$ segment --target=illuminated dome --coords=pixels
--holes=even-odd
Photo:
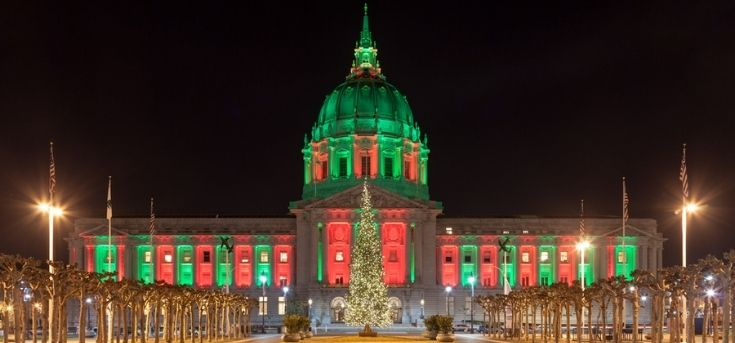
[[[368,24],[367,5],[365,7],[360,38],[354,49],[354,59],[346,80],[326,96],[316,121],[311,130],[311,137],[305,137],[303,152],[304,158],[304,178],[303,199],[323,198],[359,184],[363,178],[369,178],[375,184],[409,198],[428,200],[427,172],[428,154],[426,135],[422,136],[405,96],[394,86],[386,81],[377,58],[377,51]]]

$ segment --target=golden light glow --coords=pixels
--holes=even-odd
[[[50,204],[46,203],[41,203],[37,205],[37,208],[41,211],[45,213],[49,213],[49,212],[54,216],[61,216],[63,215],[63,211],[61,208],[52,206]]]
[[[692,213],[696,212],[699,208],[697,204],[693,203],[688,203],[686,207],[687,212]]]
[[[589,241],[583,240],[585,241],[578,242],[576,245],[577,250],[585,250],[589,248],[590,246],[590,245]]]

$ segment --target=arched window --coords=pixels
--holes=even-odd
[[[394,324],[401,324],[402,322],[402,303],[400,299],[396,297],[390,297],[388,300],[389,307],[391,312],[391,318]]]
[[[346,307],[346,302],[344,298],[340,297],[336,297],[331,301],[330,306],[332,323],[342,323],[344,322]]]

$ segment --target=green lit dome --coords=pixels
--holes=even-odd
[[[302,150],[304,161],[304,176],[303,199],[315,199],[324,198],[361,184],[367,178],[375,185],[408,198],[428,200],[428,153],[427,140],[414,120],[413,114],[405,96],[386,80],[377,57],[378,50],[368,27],[367,7],[364,8],[363,23],[359,41],[355,44],[353,61],[347,79],[326,96],[309,136],[304,136],[304,146]]]
[[[405,97],[396,88],[381,77],[363,76],[361,77],[353,77],[340,85],[327,96],[321,108],[312,136],[317,140],[323,137],[332,137],[347,134],[372,134],[379,133],[408,138],[414,141],[418,139],[418,129],[415,125],[411,109]]]

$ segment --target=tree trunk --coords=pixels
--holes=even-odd
[[[719,343],[718,330],[719,332],[718,323],[718,307],[717,300],[713,299],[712,300],[712,315],[713,321],[712,319],[713,325],[712,323],[713,328],[712,333],[713,331],[713,343]]]
[[[637,290],[633,294],[632,306],[633,316],[632,320],[633,320],[632,326],[633,328],[632,337],[633,343],[637,343],[639,338],[638,336],[639,320],[640,305],[639,298]]]
[[[731,282],[729,278],[726,278],[724,284],[725,284],[723,298],[723,343],[730,343],[730,329],[731,315],[732,295],[732,291],[730,285]]]
[[[705,298],[704,301],[704,313],[703,326],[702,339],[702,343],[707,343],[709,330],[709,326],[711,305],[709,299]]]
[[[154,315],[154,328],[153,332],[154,336],[154,343],[159,343],[160,340],[159,333],[160,320],[159,319],[160,305],[159,301],[156,301]]]

